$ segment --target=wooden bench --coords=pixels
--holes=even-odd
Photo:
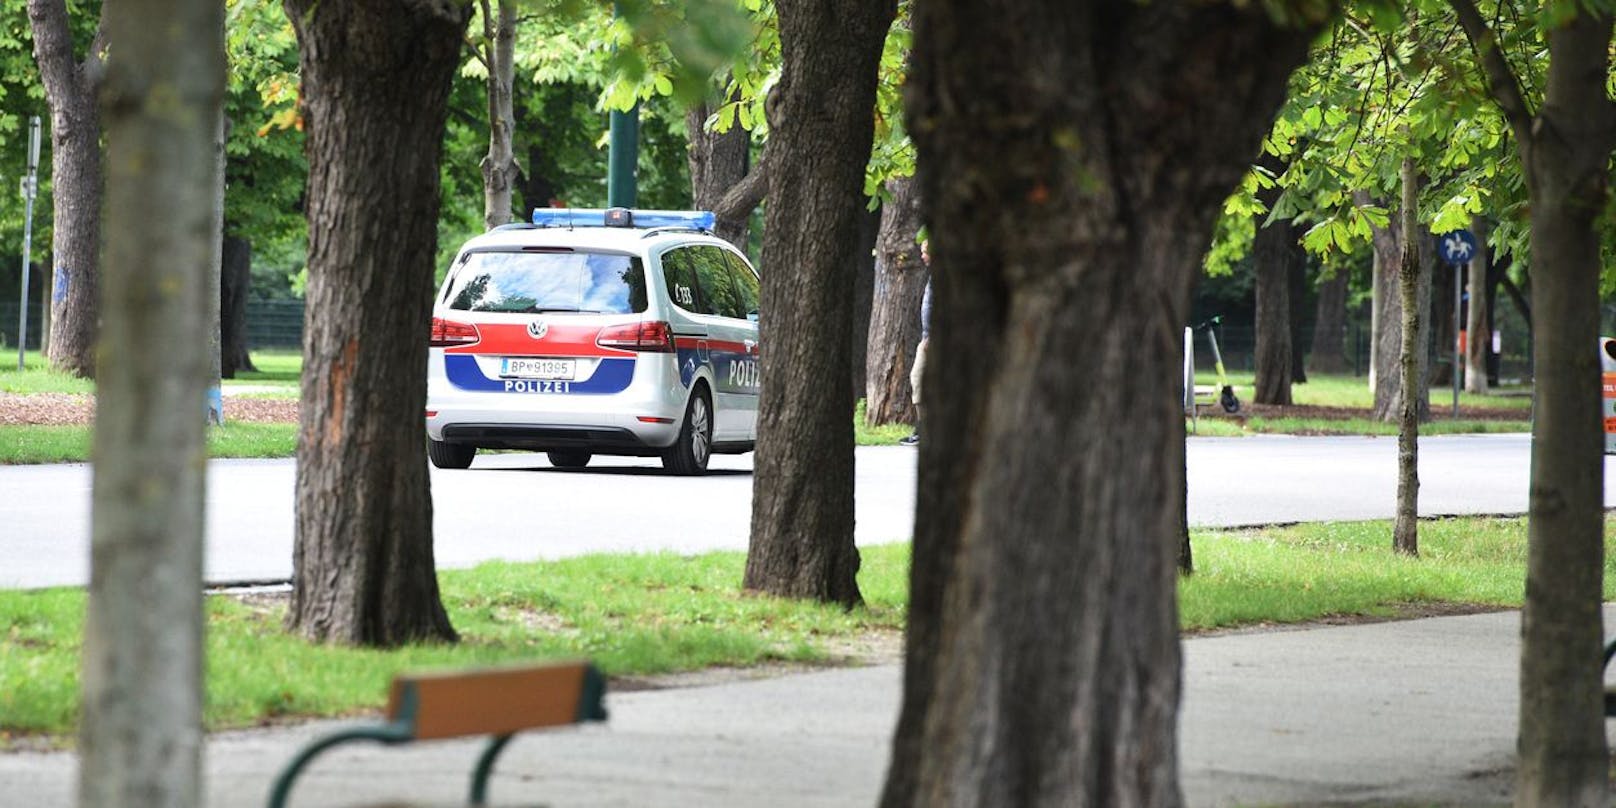
[[[604,677],[588,662],[571,663],[502,667],[456,672],[398,676],[392,682],[385,722],[340,730],[306,745],[287,765],[273,785],[268,805],[272,808],[284,808],[295,780],[316,756],[333,747],[352,741],[366,740],[392,745],[424,740],[486,735],[491,738],[475,765],[471,775],[470,805],[486,805],[487,781],[497,758],[517,731],[606,719]]]

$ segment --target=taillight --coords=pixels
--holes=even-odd
[[[603,347],[642,352],[665,352],[670,353],[674,351],[674,342],[670,324],[664,321],[647,321],[603,328],[596,339],[597,344]]]
[[[480,334],[474,325],[433,317],[431,323],[431,331],[429,343],[430,347],[443,347],[469,345],[480,341]]]

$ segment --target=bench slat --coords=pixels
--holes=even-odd
[[[605,716],[600,703],[604,685],[598,672],[586,663],[531,667],[495,668],[474,671],[400,676],[394,679],[389,698],[388,719],[411,725],[415,740],[479,735],[502,735],[535,728],[562,725],[587,720],[602,720]]]

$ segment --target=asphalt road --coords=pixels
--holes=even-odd
[[[469,471],[433,471],[436,556],[442,568],[467,567],[488,559],[550,559],[600,551],[698,551],[746,548],[749,529],[752,455],[715,457],[715,473],[701,478],[663,477],[655,460],[603,458],[582,472],[550,469],[541,453],[480,456]],[[1191,438],[1188,451],[1189,515],[1193,526],[1228,526],[1309,520],[1353,520],[1390,517],[1395,499],[1396,440],[1391,438],[1274,436],[1235,438]],[[0,589],[84,584],[88,577],[90,467],[76,464],[0,467]],[[219,460],[209,464],[207,580],[214,583],[285,579],[291,574],[294,464],[289,460]],[[1521,513],[1527,508],[1529,435],[1481,435],[1422,439],[1420,514]],[[864,447],[857,450],[856,539],[862,545],[906,540],[912,524],[916,451],[906,447]],[[1616,502],[1616,485],[1606,473],[1606,502]]]

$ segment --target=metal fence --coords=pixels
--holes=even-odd
[[[1503,379],[1528,381],[1532,378],[1529,336],[1524,324],[1517,318],[1500,317],[1500,361],[1499,376]],[[1255,327],[1242,325],[1225,325],[1218,328],[1217,336],[1226,369],[1232,372],[1253,372],[1255,368]],[[1368,376],[1371,335],[1367,324],[1349,323],[1345,337],[1345,352],[1350,371],[1356,376]],[[1212,370],[1212,358],[1208,344],[1201,332],[1196,332],[1195,361],[1197,369]],[[1452,346],[1433,347],[1430,359],[1431,367],[1445,366],[1452,361]],[[1312,329],[1307,327],[1305,340],[1311,341]],[[1302,350],[1309,350],[1311,345],[1304,345]]]
[[[0,347],[8,348],[14,351],[17,345],[18,321],[18,303],[13,302],[0,302]],[[30,303],[28,312],[26,349],[37,350],[40,344],[41,322],[40,306],[36,303]]]
[[[247,308],[248,349],[281,348],[301,348],[304,317],[304,301],[293,299],[289,300],[261,300],[249,301]]]

